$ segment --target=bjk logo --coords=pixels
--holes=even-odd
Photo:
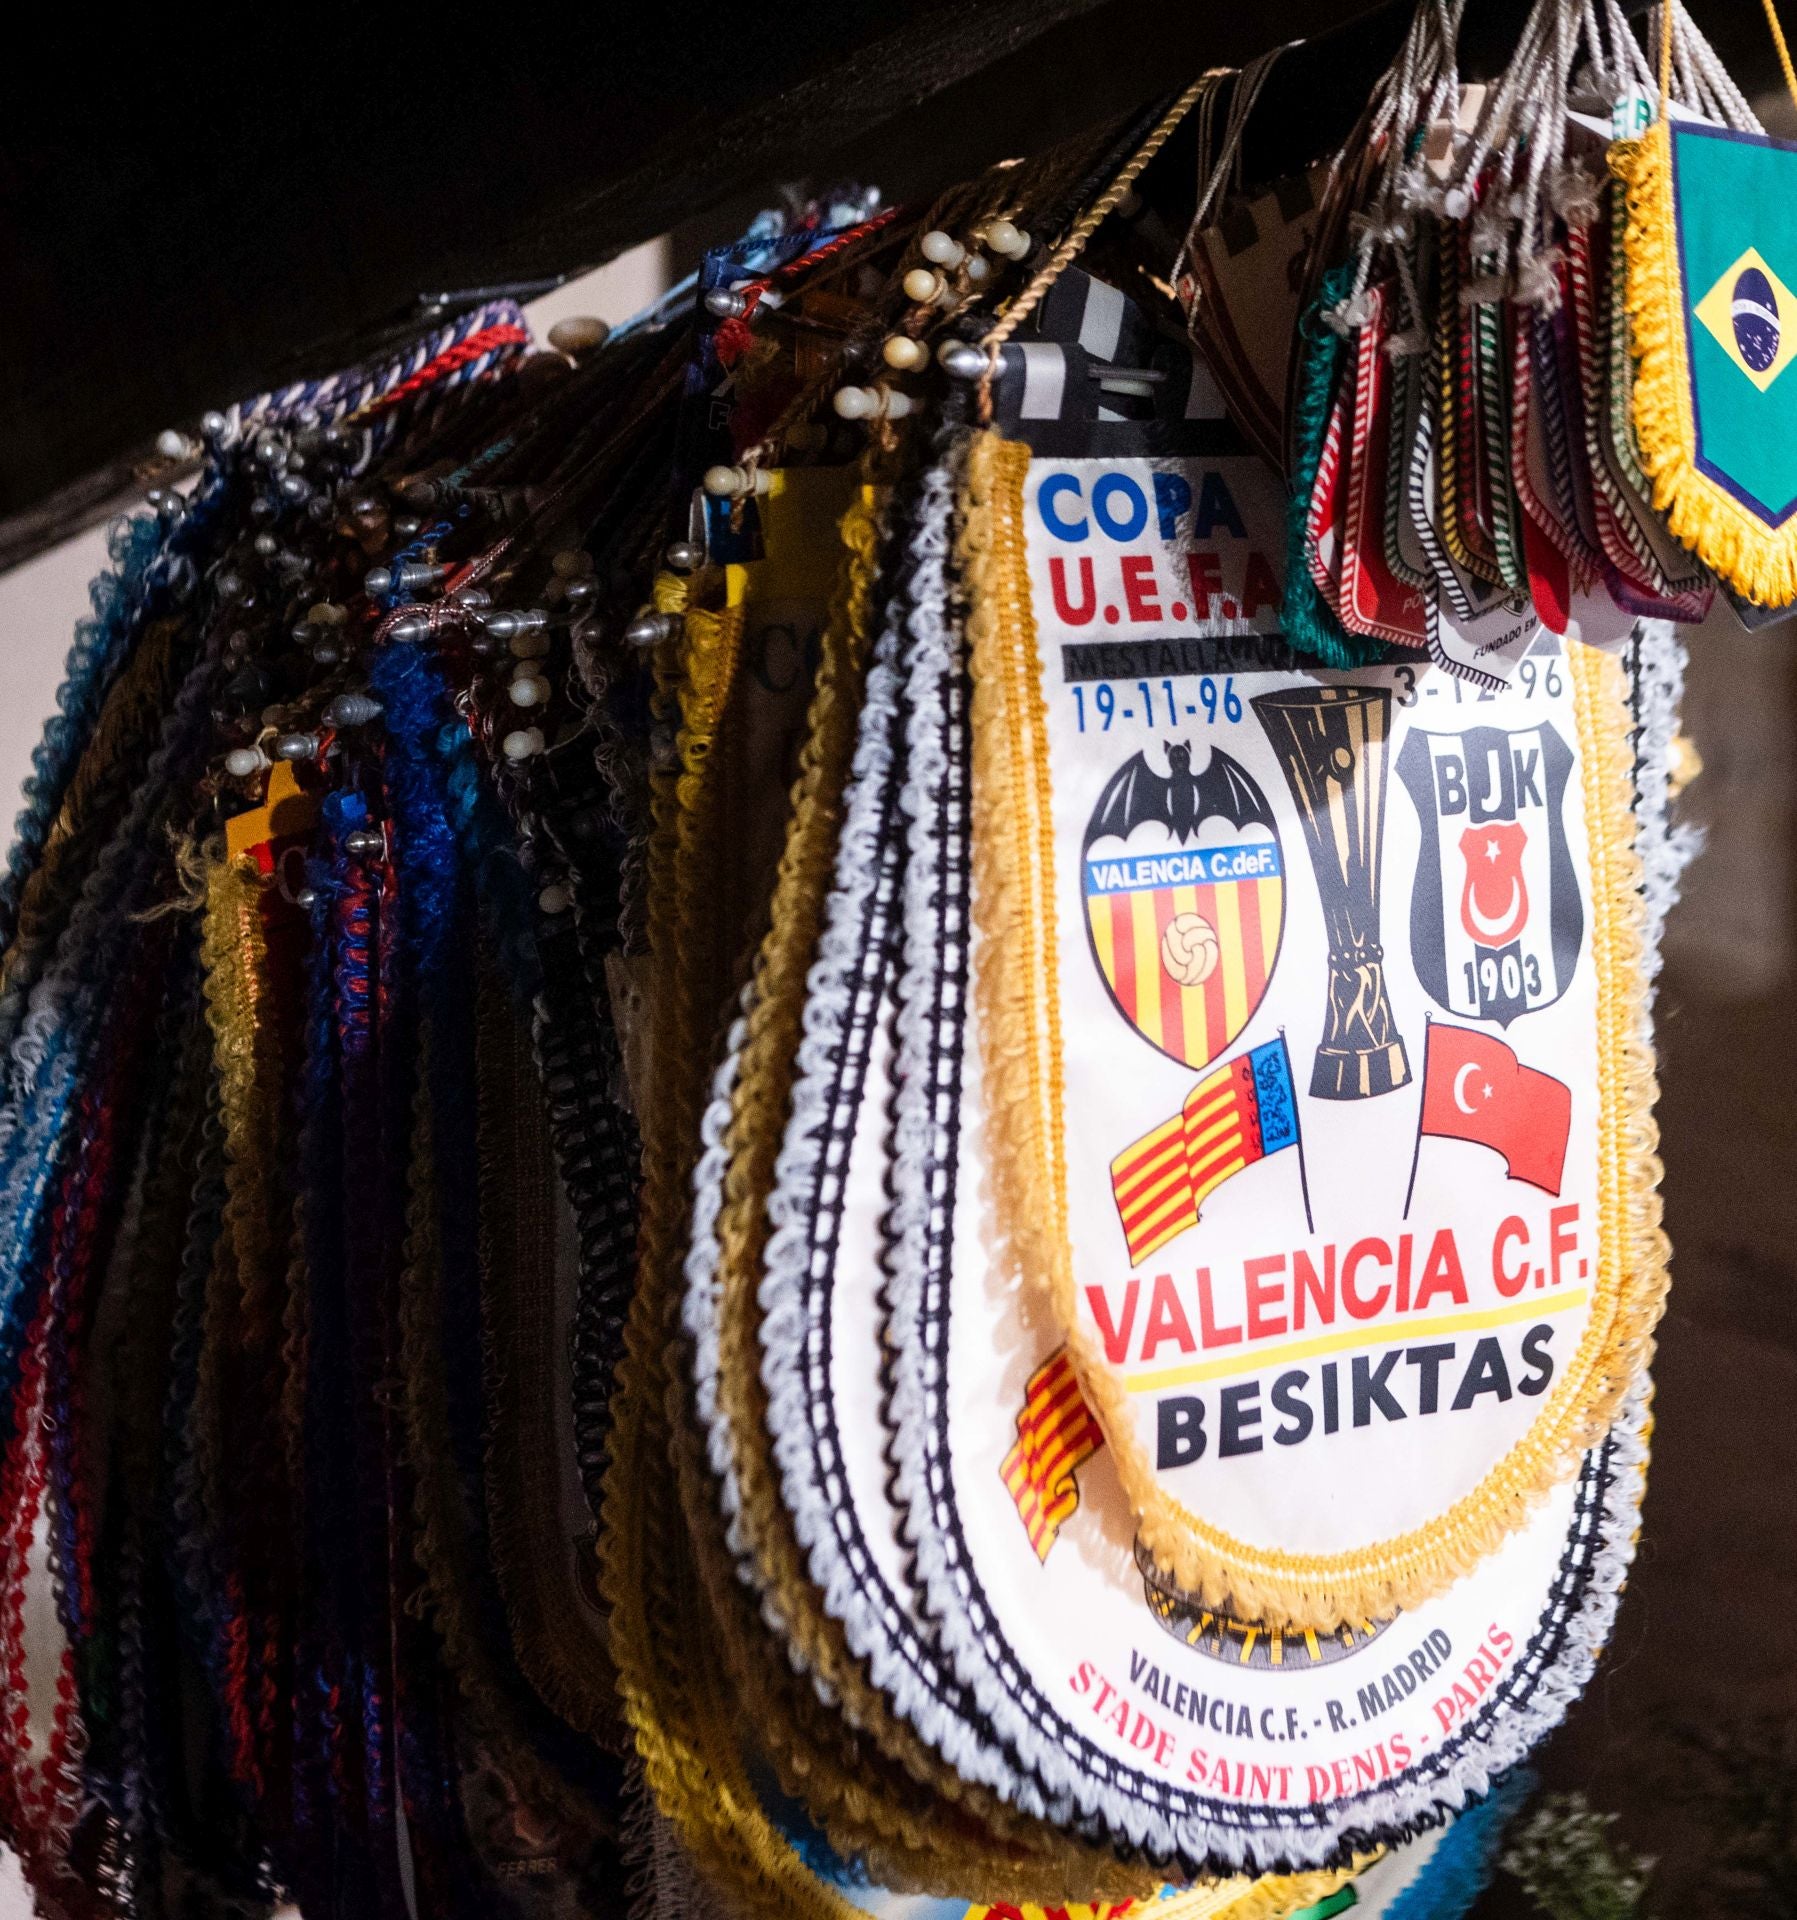
[[[1418,811],[1423,840],[1412,897],[1411,938],[1413,965],[1436,1004],[1463,1018],[1494,1020],[1506,1027],[1520,1015],[1552,1004],[1564,994],[1576,967],[1583,936],[1583,904],[1564,824],[1564,797],[1575,759],[1551,723],[1517,731],[1478,725],[1457,736],[1413,730],[1396,760],[1397,771]]]

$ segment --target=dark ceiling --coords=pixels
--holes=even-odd
[[[590,266],[669,228],[719,232],[784,178],[860,176],[902,199],[1150,100],[1210,65],[1235,64],[1282,39],[1329,36],[1285,62],[1253,129],[1267,165],[1292,146],[1319,153],[1346,128],[1396,41],[1408,8],[1349,0],[827,0],[728,6],[592,6],[551,20],[504,12],[234,9],[205,25],[197,8],[34,15],[49,44],[11,62],[0,100],[0,559],[36,544],[124,480],[159,428],[296,374],[342,363],[417,310],[420,293],[547,278]],[[1747,83],[1774,73],[1757,4],[1728,0],[1700,16]],[[1474,0],[1465,63],[1499,62],[1523,12],[1521,0]]]

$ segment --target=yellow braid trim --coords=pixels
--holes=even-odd
[[[221,1233],[208,1276],[204,1314],[206,1335],[202,1344],[193,1415],[196,1461],[207,1506],[217,1503],[224,1448],[222,1395],[225,1360],[250,1338],[252,1312],[265,1316],[270,1292],[272,1172],[276,1159],[281,1080],[279,1049],[267,1011],[267,951],[260,904],[264,882],[253,860],[216,859],[206,867],[201,953],[225,1153],[225,1199]]]
[[[1580,646],[1570,652],[1590,849],[1593,958],[1597,968],[1600,1242],[1590,1324],[1530,1434],[1474,1489],[1429,1525],[1345,1555],[1298,1555],[1258,1548],[1203,1522],[1159,1484],[1133,1422],[1125,1389],[1078,1318],[1069,1240],[1051,785],[1044,701],[1025,561],[1023,502],[1029,447],[988,433],[976,440],[969,467],[970,504],[963,546],[970,586],[974,681],[974,885],[982,948],[975,995],[990,1095],[989,1156],[999,1230],[1017,1272],[1043,1289],[1150,1551],[1167,1574],[1205,1602],[1286,1627],[1328,1629],[1348,1617],[1387,1617],[1442,1592],[1498,1547],[1607,1430],[1629,1387],[1648,1363],[1668,1284],[1669,1244],[1661,1227],[1654,1070],[1640,962],[1644,919],[1622,672],[1616,660]]]
[[[1770,530],[1696,464],[1696,428],[1689,377],[1689,344],[1679,271],[1669,127],[1662,117],[1637,140],[1612,144],[1608,166],[1626,188],[1628,216],[1622,242],[1627,259],[1626,300],[1636,365],[1631,413],[1644,471],[1653,481],[1653,500],[1674,535],[1722,580],[1756,603],[1777,608],[1797,600],[1797,520]]]
[[[735,665],[734,634],[722,617],[693,611],[683,634],[659,647],[654,667],[662,715],[680,717],[676,769],[651,780],[649,936],[655,967],[653,1068],[641,1115],[644,1173],[638,1274],[614,1395],[614,1417],[599,1544],[599,1573],[622,1704],[654,1799],[694,1862],[750,1920],[853,1920],[853,1905],[815,1879],[764,1813],[747,1775],[716,1641],[700,1596],[670,1462],[669,1396],[679,1390],[669,1359],[685,1188],[694,1152],[711,1028],[699,1031],[698,1009],[708,985],[705,951],[692,942],[697,818],[707,799],[703,774],[711,730]],[[665,574],[656,582],[655,605],[662,612],[685,612],[688,582]]]

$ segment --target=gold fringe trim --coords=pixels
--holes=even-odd
[[[1068,1228],[1051,780],[1035,628],[1025,563],[1023,495],[1029,448],[988,433],[977,439],[969,466],[970,501],[963,547],[971,594],[975,727],[974,907],[982,938],[975,997],[990,1091],[989,1159],[1000,1231],[1016,1272],[1043,1288],[1149,1549],[1170,1577],[1209,1604],[1296,1628],[1328,1629],[1348,1617],[1387,1617],[1442,1592],[1500,1545],[1607,1430],[1629,1387],[1648,1363],[1668,1284],[1669,1244],[1661,1227],[1654,1070],[1641,965],[1644,914],[1621,666],[1582,646],[1570,654],[1590,847],[1591,942],[1598,983],[1599,1249],[1590,1323],[1533,1429],[1477,1487],[1428,1525],[1345,1555],[1309,1556],[1259,1549],[1201,1521],[1159,1484],[1134,1424],[1127,1393],[1078,1319]]]
[[[654,662],[662,715],[679,719],[676,769],[652,778],[648,941],[656,963],[651,1090],[641,1113],[644,1171],[638,1274],[614,1395],[614,1417],[599,1544],[599,1574],[622,1704],[654,1799],[698,1869],[752,1920],[852,1920],[854,1905],[812,1875],[764,1813],[749,1779],[730,1709],[732,1696],[697,1580],[672,1470],[671,1400],[680,1391],[670,1352],[686,1185],[694,1158],[712,1026],[698,1014],[708,989],[719,998],[697,918],[698,821],[708,802],[704,775],[713,729],[734,669],[741,622],[686,609],[688,581],[664,573],[654,588],[658,611],[686,614],[684,636],[661,644]]]
[[[1626,300],[1636,367],[1631,413],[1643,468],[1653,483],[1653,500],[1674,535],[1719,577],[1757,604],[1778,608],[1797,600],[1797,518],[1771,530],[1696,464],[1696,428],[1689,376],[1689,345],[1679,270],[1669,126],[1662,117],[1637,140],[1612,144],[1608,166],[1626,188],[1628,216],[1622,242],[1627,258]]]
[[[203,1337],[192,1417],[197,1468],[205,1506],[217,1514],[225,1449],[225,1378],[228,1364],[242,1352],[266,1358],[274,1296],[272,1223],[282,1091],[281,1056],[268,1005],[268,952],[261,911],[264,882],[253,861],[219,859],[206,866],[201,958],[225,1153],[225,1198],[221,1232],[207,1280]]]

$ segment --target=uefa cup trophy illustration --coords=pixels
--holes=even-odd
[[[1310,1090],[1316,1098],[1344,1100],[1372,1097],[1403,1086],[1411,1077],[1404,1045],[1397,1030],[1386,990],[1380,934],[1379,889],[1391,708],[1389,690],[1343,686],[1292,688],[1252,699],[1298,808],[1320,895],[1328,940],[1329,987],[1325,1030],[1314,1061]]]

